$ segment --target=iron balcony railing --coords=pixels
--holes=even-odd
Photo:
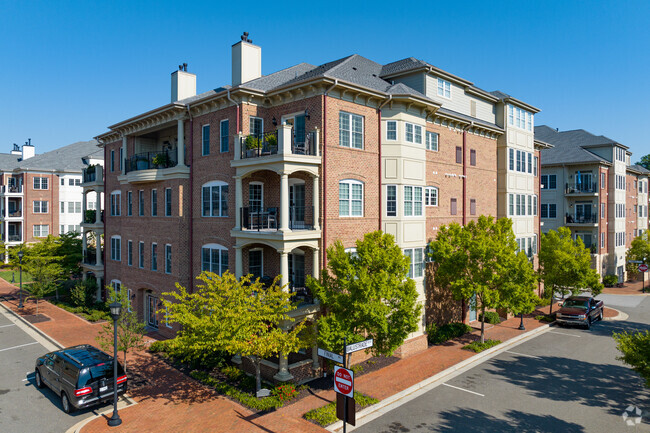
[[[305,155],[316,156],[316,134],[313,130],[312,132],[306,133],[302,136],[297,136],[300,134],[292,134],[292,144],[291,148],[292,154]]]
[[[83,263],[85,264],[92,265],[96,265],[97,263],[97,256],[95,248],[86,250],[83,256]],[[103,248],[100,252],[101,253],[103,257],[104,250],[103,252]]]
[[[136,154],[130,157],[125,159],[125,173],[136,171],[152,169],[162,169],[176,166],[178,163],[177,149],[163,150],[155,152],[148,152]]]
[[[17,218],[22,217],[22,211],[20,210],[16,210],[12,211],[10,210],[7,215],[7,217],[13,218]]]
[[[22,185],[2,185],[0,191],[3,193],[22,193]]]
[[[20,234],[9,234],[8,237],[8,242],[21,242],[22,240],[22,238]]]
[[[96,221],[96,210],[86,210],[86,212],[84,218],[84,224],[94,224]],[[104,223],[104,210],[102,210],[100,216],[100,221]]]
[[[95,182],[96,180],[96,171],[95,167],[90,168],[89,166],[89,168],[85,168],[83,171],[83,183],[88,183]]]
[[[306,287],[294,287],[293,282],[290,285],[290,291],[291,299],[299,305],[304,304],[314,304],[314,298],[310,290]]]
[[[565,214],[565,224],[594,224],[598,222],[597,212],[590,215],[575,215]]]
[[[260,134],[252,134],[241,138],[241,159],[252,158],[270,155],[278,153],[278,130]]]
[[[242,207],[240,215],[240,221],[242,229],[248,230],[265,231],[275,231],[280,229],[280,209],[276,207],[270,207],[265,210],[261,209],[257,209],[253,210],[248,207]],[[313,230],[314,226],[314,210],[313,206],[289,206],[289,229],[294,230]]]
[[[571,185],[567,183],[565,185],[565,193],[568,194],[593,193],[598,192],[598,186],[597,182],[590,182],[584,183],[585,182],[577,184]]]

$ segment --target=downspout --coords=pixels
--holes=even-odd
[[[462,192],[463,204],[463,226],[467,225],[467,160],[466,162],[467,131],[473,126],[474,122],[472,121],[467,127],[463,129],[462,144],[462,152],[463,174],[463,188]]]
[[[536,253],[540,250],[541,246],[541,238],[542,234],[541,225],[541,171],[541,160],[542,154],[540,149],[538,158],[537,175],[538,173],[537,190],[539,191],[537,201],[538,232],[536,246]],[[538,280],[538,296],[542,297],[541,296],[541,280]],[[538,259],[537,269],[539,269],[539,254]]]
[[[227,92],[227,99],[235,105],[236,109],[236,133],[240,133],[240,118],[239,105],[231,98],[230,93],[230,89],[228,89]],[[190,115],[190,120],[192,123],[192,119]],[[188,108],[188,113],[189,111],[189,106]]]
[[[378,188],[379,207],[378,222],[379,226],[378,230],[382,231],[382,190],[382,168],[381,170],[382,159],[381,121],[382,120],[381,109],[392,100],[393,95],[391,94],[386,101],[380,105],[377,109],[378,117]]]
[[[107,222],[109,214],[107,210],[107,195],[108,197],[107,178],[106,161],[108,161],[107,156],[108,155],[107,150],[106,143],[104,143],[104,167],[102,171],[104,176],[104,192],[103,209],[104,213],[103,224],[104,242],[105,240],[104,248],[102,248],[101,243],[101,236],[98,234],[96,234],[96,241],[100,247],[100,251],[102,255],[102,261],[104,269],[104,274],[102,283],[103,287],[101,287],[102,291],[105,301],[107,298],[107,293],[105,288],[107,279],[107,265],[104,252],[106,248]],[[128,142],[127,144],[127,155],[128,153]],[[103,210],[96,210],[96,212],[100,212]],[[98,190],[97,194],[102,194]]]
[[[188,149],[190,166],[189,175],[189,219],[189,271],[190,280],[189,283],[189,289],[190,293],[193,293],[194,278],[193,275],[193,254],[194,250],[193,237],[193,196],[194,192],[193,185],[193,172],[192,168],[193,156],[193,119],[191,113],[189,103],[186,107],[190,123],[189,146],[185,146]]]
[[[326,241],[327,225],[326,209],[327,197],[326,169],[327,159],[327,98],[328,94],[334,87],[338,85],[338,79],[335,79],[333,84],[324,92],[323,97],[323,154],[322,158],[323,176],[323,192],[322,196],[323,204],[322,209],[323,213],[322,230],[322,236],[323,242],[322,249],[323,253],[322,258],[322,264],[321,269],[325,268],[327,260],[327,250],[326,252],[327,245]]]
[[[54,183],[55,185],[54,178],[54,173],[52,173],[51,176],[51,186],[52,184],[51,191],[51,201],[52,205],[51,210],[51,223],[52,229],[51,233],[56,233],[57,228],[54,224],[54,208],[55,210],[54,203],[55,203],[54,198]],[[57,189],[58,187],[58,182],[57,184]],[[57,202],[58,204],[58,199]]]

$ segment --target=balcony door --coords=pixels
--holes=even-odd
[[[592,188],[592,173],[577,173],[575,180],[575,186],[578,191],[590,191]]]
[[[592,203],[587,203],[585,204],[576,204],[575,207],[576,207],[575,212],[576,222],[587,222],[591,221],[592,215]]]
[[[295,183],[290,185],[290,223],[292,229],[301,229],[305,227],[305,183]]]
[[[153,328],[158,328],[158,322],[156,314],[158,299],[157,297],[151,295],[147,295],[148,301],[146,307],[147,325]]]
[[[289,274],[289,280],[291,288],[300,288],[305,287],[305,263],[304,254],[294,253],[288,254]]]

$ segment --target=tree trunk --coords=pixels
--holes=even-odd
[[[552,315],[553,301],[553,293],[554,291],[551,287],[550,303],[549,316]]]
[[[261,361],[259,357],[255,356],[256,357],[252,357],[254,365],[255,365],[256,381],[256,392],[259,392],[261,389],[261,371],[260,367]]]
[[[481,310],[481,344],[485,343],[485,307],[482,307]]]
[[[38,298],[36,298],[36,314],[38,314]]]

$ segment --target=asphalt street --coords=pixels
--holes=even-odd
[[[437,432],[624,432],[650,432],[650,392],[636,373],[616,359],[619,353],[611,336],[612,332],[650,329],[650,297],[604,295],[605,304],[630,314],[627,321],[605,321],[594,324],[590,330],[554,327],[549,331],[519,345],[443,383],[424,394],[353,430],[360,433]],[[634,422],[637,417],[636,410],[629,410],[627,420],[622,416],[630,406],[641,408],[641,423],[628,426],[627,421]]]
[[[94,412],[106,409],[108,406],[78,411],[68,415],[62,411],[59,398],[48,388],[39,389],[35,386],[34,377],[34,368],[36,358],[54,349],[54,346],[33,333],[26,330],[26,326],[20,322],[0,307],[0,363],[2,370],[0,377],[0,433],[48,433],[63,432]]]

